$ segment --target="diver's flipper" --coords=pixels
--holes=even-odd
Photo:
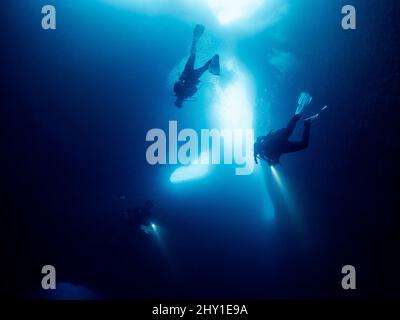
[[[320,113],[328,108],[328,107],[326,104],[321,110],[319,113]]]
[[[203,34],[205,30],[205,26],[200,24],[197,24],[194,29],[194,34],[193,34],[195,42],[196,41],[200,39],[200,38]]]
[[[212,59],[208,69],[209,69],[209,72],[214,75],[220,75],[220,61],[219,56],[217,53]]]
[[[302,110],[303,112],[304,107],[308,106],[311,102],[313,98],[312,97],[310,94],[304,92],[300,94],[298,101],[298,104],[295,115],[301,114]]]

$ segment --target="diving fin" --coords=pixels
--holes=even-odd
[[[217,53],[212,59],[208,69],[211,74],[219,76],[220,74],[220,61],[219,56]]]
[[[193,36],[194,36],[194,40],[196,41],[200,39],[200,38],[203,34],[205,30],[205,26],[200,24],[197,24],[194,29]]]
[[[306,122],[312,123],[313,122],[318,119],[321,113],[322,112],[328,108],[327,104],[326,106],[325,106],[316,114],[304,120]]]
[[[295,115],[301,114],[302,110],[303,112],[304,107],[308,106],[311,102],[313,98],[312,97],[310,94],[304,92],[300,94],[298,101],[298,104]]]
[[[328,107],[326,104],[321,110],[319,113],[320,113],[328,108]]]

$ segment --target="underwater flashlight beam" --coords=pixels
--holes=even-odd
[[[271,171],[274,178],[277,184],[282,191],[284,188],[282,181],[277,171],[274,167],[275,166],[270,166]]]

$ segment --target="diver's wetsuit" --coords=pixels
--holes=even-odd
[[[216,54],[201,67],[195,70],[196,54],[197,48],[197,44],[203,33],[205,28],[203,25],[196,25],[196,26],[193,32],[193,37],[190,55],[185,65],[183,72],[180,76],[179,80],[175,82],[174,87],[174,93],[176,98],[175,105],[180,109],[183,105],[184,101],[193,96],[198,90],[197,86],[200,82],[201,76],[207,71],[215,75],[220,75],[219,55]]]
[[[289,141],[290,136],[292,135],[294,130],[297,123],[302,117],[299,115],[295,115],[289,122],[286,128],[281,129],[273,133],[273,135],[269,137],[264,137],[258,138],[259,150],[259,154],[255,155],[262,158],[266,157],[276,163],[279,163],[279,159],[282,154],[288,153],[292,153],[300,151],[306,149],[309,145],[311,122],[304,122],[305,127],[303,133],[302,140],[297,142]]]
[[[185,99],[192,96],[198,91],[197,86],[200,82],[200,77],[208,70],[211,63],[212,59],[208,60],[201,68],[195,69],[196,53],[197,49],[196,47],[198,39],[194,38],[192,43],[191,52],[190,56],[184,68],[184,70],[179,80],[184,81],[185,91]]]

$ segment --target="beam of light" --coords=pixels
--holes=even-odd
[[[269,192],[268,185],[267,177],[265,175],[264,165],[262,164],[258,166],[257,165],[255,173],[257,177],[260,193],[262,196],[263,216],[266,218],[267,222],[274,222],[276,217],[275,214],[275,209]]]
[[[233,138],[231,142],[232,150],[241,152],[245,157],[246,167],[250,168],[254,167],[254,162],[252,149],[254,144],[253,115],[254,106],[253,87],[253,83],[249,73],[238,62],[233,56],[229,57],[224,61],[222,67],[224,71],[224,75],[220,78],[214,79],[213,92],[214,101],[211,109],[212,115],[217,124],[217,127],[221,130],[227,130],[232,133]],[[250,137],[245,132],[252,129]],[[234,133],[241,132],[241,136]],[[224,136],[224,143],[226,142]]]
[[[156,240],[162,254],[167,262],[169,268],[173,268],[173,265],[169,254],[168,253],[167,246],[166,248],[165,242],[162,236],[162,228],[157,224],[153,222],[149,224],[152,231],[151,234],[155,239]]]
[[[150,225],[152,232],[152,234],[154,234],[158,241],[161,242],[160,231],[159,233],[159,228],[155,223],[151,223]]]
[[[282,196],[286,203],[290,205],[291,203],[288,191],[286,187],[284,185],[282,181],[282,179],[280,175],[274,166],[270,166],[270,169],[275,182]]]
[[[225,84],[217,80],[216,79],[214,87],[216,91],[214,105],[214,109],[218,118],[220,128],[225,129],[253,129],[253,107],[251,92],[252,90],[250,80],[248,75],[243,68],[242,69],[233,56],[224,63],[223,69],[230,75],[230,79]]]
[[[308,246],[307,239],[306,225],[304,220],[300,214],[301,208],[299,208],[299,204],[297,200],[289,189],[287,181],[275,167],[271,166],[270,168],[271,174],[277,186],[280,193],[285,206],[289,215],[290,220],[296,228],[299,233],[298,241],[300,246]]]
[[[256,12],[265,4],[265,0],[205,0],[211,10],[217,18],[221,25],[227,25],[239,20],[243,20],[248,18],[252,16]]]
[[[255,107],[255,100],[253,96],[253,84],[249,75],[244,68],[242,68],[235,58],[231,57],[227,59],[223,65],[223,70],[227,75],[227,79],[214,82],[215,96],[214,105],[212,109],[213,115],[221,129],[253,129],[253,115]],[[275,221],[275,216],[274,207],[269,194],[263,170],[260,165],[255,172],[255,189],[260,190],[262,211],[268,223]],[[252,153],[253,149],[254,140],[246,142],[252,146],[246,151],[251,153],[251,157],[250,161],[254,161]]]
[[[274,166],[270,166],[270,169],[275,182],[281,195],[281,196],[285,203],[290,213],[295,214],[296,212],[296,207],[293,201],[293,199],[286,185],[286,183],[284,183],[281,175],[278,171]]]
[[[283,185],[282,180],[274,166],[270,166],[271,171],[274,178],[277,184],[281,191],[285,191],[285,189]]]
[[[197,160],[192,161],[190,165],[186,166],[182,166],[178,168],[171,174],[170,178],[170,182],[175,184],[180,183],[186,182],[199,179],[205,177],[210,171],[210,164],[201,164],[205,162]],[[206,153],[202,153],[200,156],[200,159],[208,158],[210,154]]]

